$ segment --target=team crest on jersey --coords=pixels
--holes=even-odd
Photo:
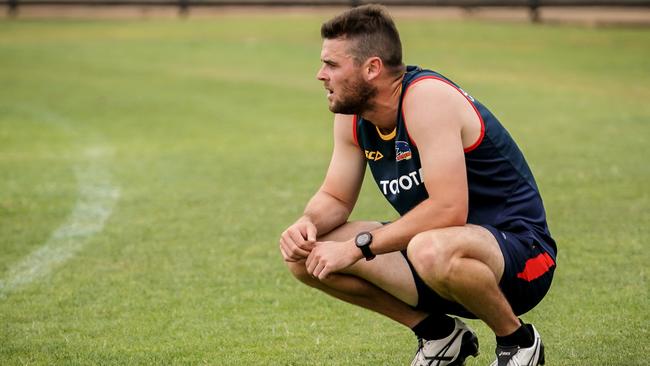
[[[403,160],[407,160],[411,159],[412,155],[412,153],[410,147],[408,143],[403,141],[396,141],[395,143],[396,155],[396,161],[398,162]]]

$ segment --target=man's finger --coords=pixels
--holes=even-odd
[[[298,260],[291,258],[285,251],[281,246],[280,249],[280,250],[282,254],[283,258],[286,262],[298,262]]]
[[[291,238],[293,239],[295,244],[300,248],[308,252],[310,252],[314,247],[314,242],[310,242],[302,235],[307,235],[307,233],[304,234],[300,233],[293,237]]]
[[[311,274],[314,267],[314,263],[315,263],[313,256],[313,251],[307,258],[305,262],[307,273]]]
[[[287,233],[289,234],[290,238],[296,245],[300,245],[304,243],[305,239],[302,235],[298,230],[291,230]]]
[[[309,252],[299,248],[300,247],[296,247],[290,252],[292,257],[296,259],[302,259],[308,257],[309,253]]]
[[[315,244],[312,242],[305,241],[297,246],[304,250],[310,252],[315,248]]]
[[[325,267],[325,263],[321,262],[319,262],[312,273],[313,276],[319,278],[319,279],[321,278],[320,275],[322,271],[323,271]]]
[[[308,242],[313,243],[316,241],[317,235],[317,230],[315,226],[313,225],[308,225],[307,228],[307,238]]]
[[[281,240],[279,248],[280,250],[284,260],[287,261],[291,258],[290,257],[285,248],[285,245],[282,240]]]
[[[329,268],[326,266],[323,267],[323,268],[317,276],[319,280],[321,280],[325,279],[329,276],[330,272]]]
[[[306,258],[309,254],[309,252],[304,250],[292,243],[290,243],[283,239],[281,239],[281,245],[284,250],[285,253],[290,257],[295,260],[298,260]]]

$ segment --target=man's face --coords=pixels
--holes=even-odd
[[[353,41],[342,39],[324,39],[321,54],[321,60],[323,64],[317,75],[317,79],[323,82],[324,86],[327,91],[327,96],[330,111],[334,113],[349,114],[360,114],[370,108],[370,99],[376,95],[377,91],[374,87],[363,78],[363,67],[355,65],[354,59],[348,51],[350,46],[354,46]]]

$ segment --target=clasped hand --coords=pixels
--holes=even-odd
[[[317,242],[315,247],[309,255],[306,261],[307,272],[321,280],[325,278],[330,274],[347,268],[357,262],[360,258],[360,252],[352,241],[340,242],[329,241],[331,242]]]
[[[322,280],[330,274],[344,269],[355,263],[362,258],[361,253],[352,241],[338,242],[333,241],[321,242],[316,242],[317,229],[313,224],[307,221],[301,221],[293,225],[283,232],[280,239],[280,250],[285,261],[290,262],[296,262],[305,261],[305,265],[308,273]]]

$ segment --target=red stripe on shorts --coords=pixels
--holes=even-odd
[[[540,277],[549,271],[549,269],[555,265],[555,263],[552,258],[548,253],[544,253],[537,256],[526,261],[525,267],[522,272],[517,274],[517,277],[529,282],[530,282]]]

